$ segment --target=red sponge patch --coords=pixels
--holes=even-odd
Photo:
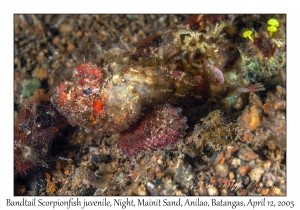
[[[171,107],[170,105],[165,105],[160,107],[154,111],[144,116],[140,123],[133,127],[125,131],[120,133],[120,137],[118,143],[118,147],[122,150],[125,155],[131,156],[135,155],[144,150],[160,148],[174,144],[179,140],[183,138],[187,125],[186,126],[187,119],[182,116],[180,108]]]

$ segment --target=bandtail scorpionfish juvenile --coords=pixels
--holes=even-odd
[[[62,78],[52,90],[52,102],[58,111],[67,118],[70,124],[80,126],[97,135],[109,135],[120,133],[118,145],[125,155],[132,156],[144,150],[158,148],[173,144],[184,137],[187,126],[187,118],[182,115],[181,102],[192,100],[199,105],[216,96],[236,95],[245,92],[255,92],[264,90],[263,84],[242,84],[242,82],[230,83],[224,75],[224,72],[228,72],[233,69],[237,70],[241,67],[235,66],[239,52],[236,46],[231,42],[223,31],[226,26],[231,21],[229,17],[207,16],[194,16],[187,24],[161,30],[139,44],[136,49],[132,49],[120,40],[119,45],[112,45],[108,50],[98,49],[99,56],[86,59],[73,68],[65,71]]]

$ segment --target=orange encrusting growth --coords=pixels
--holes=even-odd
[[[102,101],[94,101],[93,106],[93,110],[94,114],[104,114],[103,103]]]

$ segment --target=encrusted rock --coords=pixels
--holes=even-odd
[[[250,161],[258,158],[258,155],[253,152],[252,149],[245,145],[241,146],[241,147],[238,152],[238,157],[243,160],[246,161]]]

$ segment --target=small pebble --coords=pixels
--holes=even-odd
[[[261,167],[256,167],[250,171],[249,174],[250,177],[253,182],[254,179],[257,183],[258,182],[260,181],[262,176],[264,172],[264,169]]]
[[[145,185],[143,185],[143,184],[139,186],[138,189],[138,195],[143,196],[147,195],[147,193]]]
[[[263,196],[268,195],[269,191],[269,189],[262,189],[260,193],[262,194],[260,195],[265,195]]]
[[[216,174],[217,175],[222,177],[226,177],[227,176],[229,171],[228,169],[228,165],[224,164],[217,164],[214,166],[214,170]]]
[[[229,172],[229,179],[231,180],[235,179],[233,178],[235,177],[233,172]]]
[[[209,196],[217,196],[218,194],[218,189],[216,187],[212,186],[213,187],[209,187],[207,190]]]
[[[61,25],[60,23],[59,29],[61,33],[65,33],[73,31],[72,30],[72,26],[70,24],[62,23]]]
[[[241,162],[241,159],[237,158],[233,158],[231,161],[230,165],[235,168],[239,166],[240,166]]]
[[[264,184],[267,186],[271,187],[273,186],[275,181],[276,181],[276,177],[271,173],[265,173],[262,178],[263,185]]]
[[[157,178],[161,179],[164,175],[164,173],[162,172],[157,172],[156,174]]]
[[[72,51],[75,49],[75,45],[71,43],[68,43],[67,47],[67,51],[71,52]]]
[[[32,74],[32,76],[36,78],[41,80],[49,78],[48,77],[48,73],[47,69],[41,68],[35,68]]]
[[[276,145],[273,143],[271,142],[268,144],[268,148],[272,151],[276,150]]]
[[[271,190],[275,195],[281,195],[281,189],[278,187],[276,187]]]
[[[211,161],[210,159],[211,164],[215,165],[216,164],[224,164],[225,158],[224,159],[225,155],[224,152],[217,152],[219,153],[215,153],[211,158]]]
[[[244,176],[249,172],[250,168],[248,165],[244,165],[246,166],[242,166],[239,168],[239,172],[241,176]]]
[[[70,174],[70,170],[65,170],[64,173],[66,175]]]

